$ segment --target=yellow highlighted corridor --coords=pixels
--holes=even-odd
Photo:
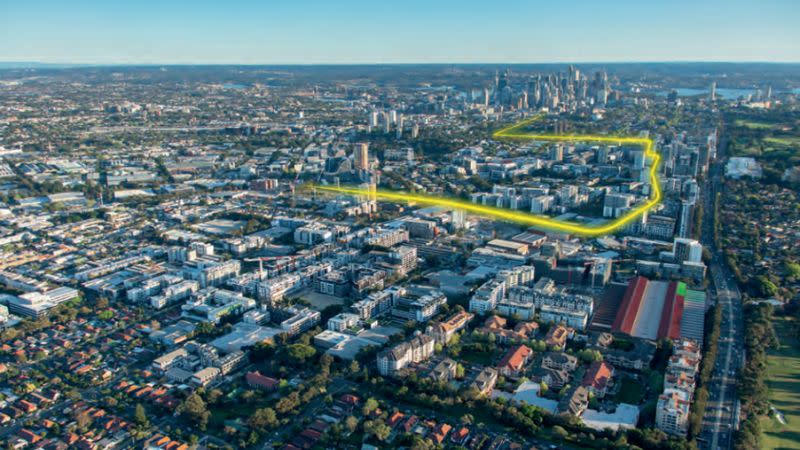
[[[598,236],[612,233],[633,221],[657,205],[662,200],[662,193],[657,174],[660,155],[654,151],[654,142],[648,138],[598,135],[559,135],[528,133],[519,130],[542,117],[538,115],[494,132],[493,137],[497,139],[532,140],[558,142],[593,142],[641,145],[645,152],[645,156],[652,159],[649,173],[652,190],[650,198],[645,202],[638,205],[620,217],[602,224],[589,226],[567,221],[557,220],[547,216],[533,214],[515,210],[479,205],[456,198],[421,194],[416,194],[379,189],[375,191],[354,187],[340,187],[316,185],[312,188],[327,192],[368,197],[383,201],[405,203],[411,202],[460,210],[490,218],[494,218],[526,225],[587,236]]]

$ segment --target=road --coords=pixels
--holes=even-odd
[[[709,269],[710,288],[717,305],[722,311],[722,317],[717,356],[711,380],[708,385],[709,399],[704,414],[701,433],[698,439],[701,448],[712,450],[732,448],[733,433],[738,425],[736,411],[738,402],[736,392],[737,375],[743,361],[743,333],[741,295],[732,274],[725,263],[723,251],[715,246],[713,235],[714,203],[717,194],[722,189],[722,156],[718,155],[703,189],[703,199],[705,207],[702,235],[703,244],[713,254]],[[718,148],[725,149],[724,137]]]

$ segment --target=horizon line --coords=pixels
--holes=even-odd
[[[359,66],[407,66],[416,65],[420,66],[485,65],[587,65],[607,64],[612,65],[635,64],[759,64],[782,65],[795,65],[800,64],[800,60],[793,61],[789,60],[649,60],[575,60],[527,62],[519,61],[455,61],[451,62],[439,61],[355,62],[265,62],[261,63],[239,62],[50,62],[31,60],[6,60],[0,59],[0,65],[18,65],[20,69],[29,66],[63,66],[60,68],[89,67],[156,67],[160,66],[181,67],[204,66],[208,67],[219,66],[258,67],[304,67],[327,66],[336,67]]]

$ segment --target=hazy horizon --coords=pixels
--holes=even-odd
[[[511,64],[612,62],[800,62],[800,27],[800,8],[790,0],[771,0],[757,3],[740,0],[725,2],[679,0],[662,4],[629,0],[602,2],[580,0],[567,5],[510,0],[499,6],[473,0],[432,2],[413,0],[400,4],[347,0],[328,2],[313,0],[285,3],[238,0],[222,4],[210,1],[138,2],[113,3],[88,0],[61,2],[52,0],[10,1],[0,4],[0,62],[82,65],[355,65],[392,64]]]

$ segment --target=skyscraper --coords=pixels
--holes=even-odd
[[[364,170],[368,170],[369,164],[368,143],[357,143],[355,147],[354,154],[354,167],[356,171]]]
[[[716,99],[716,82],[714,81],[710,83],[709,96],[709,100],[711,101],[715,101]]]
[[[401,113],[398,118],[396,130],[396,138],[399,139],[402,137],[404,125],[404,117]]]
[[[509,74],[510,73],[509,69],[506,69],[501,76],[498,81],[497,90],[501,93],[505,87],[508,86],[508,82]]]

